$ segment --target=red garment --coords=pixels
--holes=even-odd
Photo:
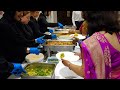
[[[84,23],[82,23],[79,29],[80,31],[81,32],[82,32],[83,24]]]

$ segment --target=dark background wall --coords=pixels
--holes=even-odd
[[[72,11],[57,11],[57,18],[58,22],[60,22],[65,25],[72,25]]]

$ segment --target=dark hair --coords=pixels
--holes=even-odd
[[[84,11],[83,14],[85,18],[86,22],[87,20],[88,26],[88,34],[91,35],[96,32],[102,31],[103,30],[111,34],[115,32],[116,32],[116,33],[120,31],[120,29],[118,19],[118,11]]]

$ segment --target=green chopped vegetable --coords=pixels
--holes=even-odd
[[[27,66],[26,68],[25,66],[25,70],[26,70],[28,75],[31,76],[51,76],[54,70],[54,66],[41,64],[34,63],[34,65],[32,65],[32,64]]]

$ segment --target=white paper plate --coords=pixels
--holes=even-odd
[[[81,39],[85,39],[86,37],[80,34],[77,34],[79,35],[75,38]],[[75,37],[74,34],[71,34],[70,37],[74,38]]]
[[[72,52],[60,52],[56,54],[57,59],[61,61],[61,58],[60,57],[61,53],[64,53],[65,57],[63,59],[70,61],[75,61],[79,60],[79,56],[73,54],[76,54]]]
[[[62,64],[62,62],[59,62],[56,67],[55,70],[55,76],[57,79],[85,79],[83,77],[79,76],[67,67]],[[79,65],[80,65],[81,67],[82,63],[81,61],[82,60],[78,61],[74,64]],[[72,63],[73,63],[73,62],[72,61]],[[73,77],[74,78],[72,78],[72,77]]]

